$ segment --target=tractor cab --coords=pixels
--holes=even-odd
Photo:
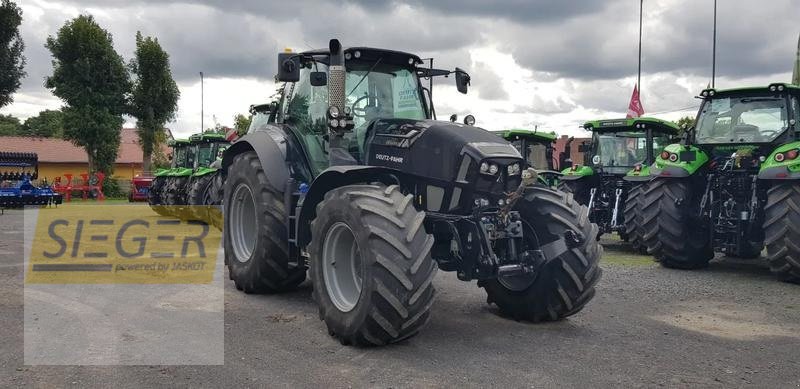
[[[221,158],[225,150],[231,144],[226,139],[224,134],[205,132],[200,134],[193,134],[189,139],[193,147],[194,155],[193,167],[195,171],[204,167],[208,167],[217,160]]]
[[[577,164],[563,170],[561,189],[573,192],[577,200],[589,207],[591,220],[599,225],[602,232],[619,232],[622,237],[628,239],[627,230],[633,226],[626,227],[624,212],[626,201],[633,188],[649,179],[649,165],[653,162],[656,155],[677,136],[679,129],[674,123],[658,119],[642,117],[636,118],[588,121],[582,127],[592,133],[591,142],[580,145],[578,149],[584,152],[584,164]]]
[[[411,128],[415,123],[436,117],[430,94],[434,77],[455,75],[459,91],[466,93],[469,77],[463,70],[447,71],[424,66],[426,62],[416,55],[399,51],[362,47],[343,49],[344,69],[343,82],[336,81],[335,86],[328,78],[328,74],[335,74],[335,70],[330,68],[330,55],[328,51],[318,50],[301,53],[283,53],[279,59],[282,70],[278,77],[289,81],[282,92],[282,99],[274,108],[278,112],[262,113],[265,122],[271,119],[292,129],[301,144],[310,167],[309,178],[316,176],[331,165],[353,165],[367,163],[365,148],[369,129],[393,137],[388,143],[413,142],[414,136],[423,133],[420,129]],[[344,88],[343,100],[339,102],[329,100],[330,88]],[[287,61],[295,68],[293,72],[286,72]],[[327,136],[330,130],[335,132],[336,137]],[[427,81],[427,88],[422,82]]]
[[[554,161],[554,143],[557,136],[554,132],[541,132],[523,129],[512,129],[503,131],[496,131],[495,133],[511,143],[520,153],[524,159],[524,164],[523,168],[533,168],[537,171],[539,180],[542,183],[549,186],[556,186],[558,177],[562,174],[558,171],[558,167]]]

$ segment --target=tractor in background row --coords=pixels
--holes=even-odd
[[[213,183],[220,180],[221,176],[219,171],[224,151],[229,147],[230,143],[223,134],[208,132],[200,134],[195,134],[190,137],[191,147],[195,148],[195,155],[194,168],[186,187],[186,203],[191,211],[189,217],[222,228],[221,215],[215,213],[213,207],[219,204],[216,199],[220,197],[218,191],[221,186]]]
[[[175,206],[179,204],[185,204],[184,200],[178,198],[181,193],[178,188],[185,187],[187,179],[191,174],[194,161],[194,156],[191,149],[189,140],[179,139],[168,141],[168,145],[172,150],[172,155],[170,168],[158,170],[155,174],[148,195],[148,202],[154,211],[163,216],[177,216],[177,210]],[[178,180],[182,181],[182,184],[175,184]]]
[[[518,150],[525,160],[525,168],[532,168],[536,170],[540,183],[550,187],[556,187],[558,184],[558,179],[562,174],[559,169],[554,160],[554,143],[557,137],[554,132],[546,133],[533,130],[517,129],[494,132],[511,143]]]
[[[653,180],[647,185],[642,204],[642,224],[646,231],[644,237],[647,248],[663,266],[684,269],[704,268],[717,252],[733,257],[757,259],[766,245],[767,261],[772,272],[785,281],[800,283],[800,124],[800,86],[778,83],[766,86],[724,90],[706,89],[701,92],[702,103],[695,124],[681,143],[668,145],[659,155],[650,171]]]
[[[650,180],[649,167],[654,160],[656,154],[678,134],[679,128],[672,122],[651,118],[642,117],[630,119],[598,120],[586,122],[583,128],[593,134],[590,143],[579,145],[579,150],[584,153],[585,159],[584,164],[575,164],[562,170],[560,189],[573,193],[577,200],[588,207],[590,211],[590,219],[600,227],[600,233],[617,232],[621,239],[628,241],[636,251],[644,252],[638,218],[638,204],[643,184]]]
[[[31,205],[36,206],[58,205],[62,203],[62,195],[54,191],[49,184],[45,182],[40,185],[34,183],[38,178],[38,157],[36,153],[11,152],[0,152],[0,189],[0,209],[11,208],[20,208]]]
[[[278,80],[285,83],[278,103],[266,106],[260,116],[272,119],[254,126],[226,150],[221,164],[224,175],[224,259],[236,288],[247,293],[273,293],[295,289],[311,272],[314,299],[330,334],[344,344],[381,345],[406,339],[417,333],[428,321],[436,292],[432,282],[438,269],[455,272],[460,281],[478,280],[489,301],[514,318],[533,321],[557,320],[577,313],[592,299],[601,271],[597,263],[602,250],[597,241],[597,226],[589,222],[587,211],[568,194],[535,184],[535,178],[524,166],[524,159],[510,143],[478,127],[436,120],[431,94],[434,78],[453,75],[459,92],[466,94],[470,78],[462,69],[441,70],[411,53],[363,47],[343,48],[337,40],[331,40],[328,49],[278,54]]]

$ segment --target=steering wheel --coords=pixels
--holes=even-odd
[[[362,118],[366,117],[366,112],[367,106],[365,103],[364,107],[357,107],[361,102],[366,100],[370,97],[377,97],[365,93],[365,95],[355,100],[352,105],[352,114],[356,117]]]

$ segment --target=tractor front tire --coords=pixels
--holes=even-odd
[[[770,269],[780,280],[793,283],[800,283],[800,185],[796,182],[784,182],[775,185],[769,189],[765,209],[765,220],[764,227],[766,239],[767,259]]]
[[[642,218],[641,214],[642,206],[642,199],[647,183],[641,183],[632,186],[628,192],[623,213],[624,217],[624,233],[627,237],[628,242],[634,251],[640,254],[646,254],[647,251],[642,238]]]
[[[692,190],[691,178],[656,178],[647,185],[644,192],[642,207],[642,225],[644,232],[643,238],[648,250],[664,267],[689,270],[707,267],[708,263],[714,256],[707,224],[698,217],[699,207],[699,194]]]
[[[412,195],[404,195],[396,185],[350,185],[331,190],[317,206],[316,217],[311,224],[312,238],[309,248],[314,298],[318,305],[320,318],[325,322],[329,333],[343,344],[362,346],[375,346],[400,341],[416,334],[428,321],[435,294],[432,282],[438,268],[431,258],[431,249],[435,239],[424,230],[425,213],[415,209]]]
[[[532,187],[527,190],[523,198],[518,201],[515,207],[527,227],[522,228],[529,249],[535,249],[572,235],[578,239],[574,244],[566,243],[565,250],[553,258],[547,258],[545,262],[528,281],[519,276],[509,279],[496,278],[478,283],[487,292],[487,301],[496,304],[503,313],[516,319],[534,322],[558,320],[572,315],[582,310],[595,294],[595,286],[601,276],[602,271],[599,266],[602,248],[597,240],[598,226],[588,221],[588,208],[577,203],[571,194],[543,187]]]
[[[226,215],[223,233],[225,260],[231,278],[238,289],[248,293],[276,293],[295,289],[306,278],[306,269],[302,267],[290,267],[288,259],[288,239],[286,219],[282,193],[271,185],[255,152],[250,150],[236,156],[231,164],[225,190],[225,208]]]

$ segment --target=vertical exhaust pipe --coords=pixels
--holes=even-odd
[[[345,81],[346,75],[344,54],[340,42],[336,39],[331,39],[329,45],[330,55],[328,89],[329,105],[338,108],[338,112],[344,114],[345,104]],[[338,126],[336,129],[331,128],[332,132],[339,133]]]

